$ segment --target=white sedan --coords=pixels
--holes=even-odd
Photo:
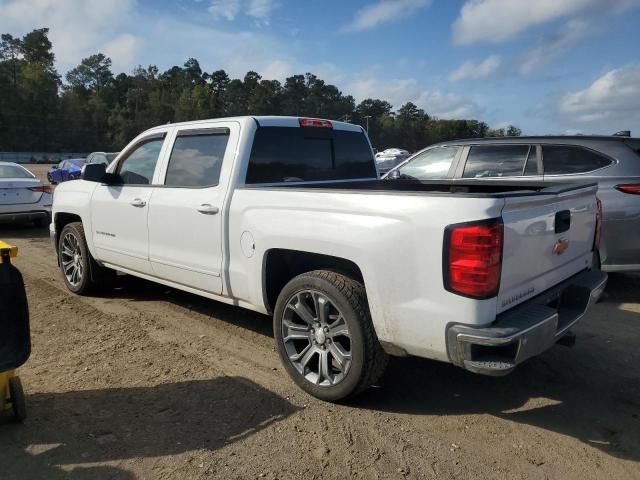
[[[16,163],[0,162],[0,222],[25,221],[32,221],[38,226],[43,226],[49,223],[53,197],[50,186],[41,182],[27,169]]]

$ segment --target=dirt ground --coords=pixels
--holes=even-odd
[[[640,277],[611,275],[608,297],[577,327],[578,341],[573,349],[557,346],[503,378],[480,377],[446,364],[412,358],[394,359],[380,385],[347,405],[329,405],[304,394],[287,377],[274,350],[270,318],[129,277],[122,277],[116,288],[94,298],[70,295],[60,278],[46,229],[0,226],[0,238],[18,245],[22,253],[15,263],[25,276],[31,312],[33,348],[32,359],[19,371],[28,395],[29,419],[22,425],[12,423],[6,414],[0,420],[0,479],[201,479],[427,478],[524,479],[640,479]]]

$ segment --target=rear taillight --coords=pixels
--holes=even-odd
[[[596,228],[593,249],[593,251],[597,251],[600,245],[601,231],[603,215],[602,204],[601,200],[598,197],[596,200],[597,211],[596,209]]]
[[[29,190],[36,192],[47,193],[51,193],[51,187],[48,185],[40,185],[42,186],[34,187],[30,187]]]
[[[299,123],[301,127],[310,128],[327,128],[332,129],[333,127],[332,122],[328,120],[311,118],[300,118]]]
[[[443,262],[444,280],[445,289],[453,293],[477,299],[487,299],[497,295],[500,283],[504,231],[502,221],[498,219],[493,219],[488,221],[451,225],[445,229]]]
[[[615,188],[623,193],[640,195],[640,184],[620,184],[622,185],[617,185]]]

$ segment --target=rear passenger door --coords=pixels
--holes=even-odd
[[[154,189],[154,194],[150,202],[148,222],[149,234],[149,256],[154,275],[173,282],[207,292],[220,294],[222,290],[223,232],[224,205],[239,134],[239,125],[234,122],[217,122],[196,127],[177,127],[170,140],[171,147],[162,168],[161,185]]]
[[[540,164],[540,154],[538,149],[535,145],[523,144],[484,144],[465,147],[465,152],[462,157],[467,160],[460,162],[456,177],[465,179],[522,180],[542,180],[542,174]]]

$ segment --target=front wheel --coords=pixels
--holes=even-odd
[[[375,383],[383,373],[389,359],[378,342],[371,320],[364,287],[360,282],[335,272],[319,270],[301,274],[290,281],[279,294],[274,314],[274,334],[279,353],[285,368],[294,381],[304,390],[317,398],[327,401],[339,401],[356,395]]]
[[[85,295],[109,282],[115,272],[99,265],[92,257],[87,245],[82,222],[73,222],[66,225],[62,230],[58,243],[58,260],[65,284],[71,292],[81,295]]]

